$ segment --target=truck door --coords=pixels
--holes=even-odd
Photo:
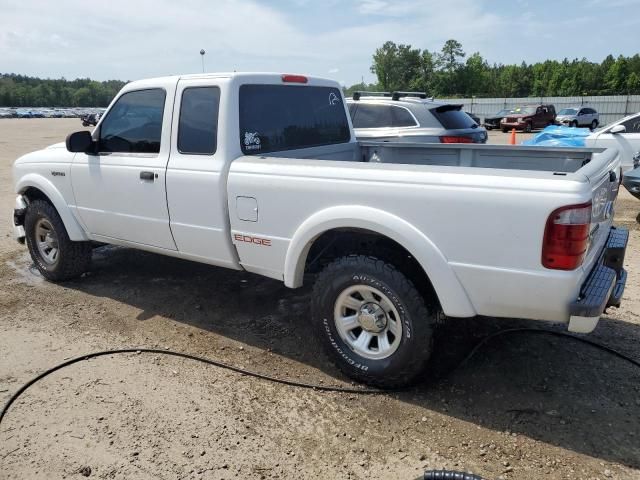
[[[174,86],[168,82],[165,86],[124,92],[116,101],[100,123],[93,135],[98,144],[96,154],[76,154],[71,169],[72,182],[78,215],[89,232],[93,235],[107,239],[116,239],[175,251],[175,245],[170,231],[165,188],[165,171],[168,158],[171,114],[171,102]]]
[[[171,228],[178,250],[185,256],[204,263],[239,269],[239,264],[231,241],[226,189],[228,166],[224,152],[217,145],[227,132],[227,123],[218,121],[227,107],[221,94],[227,86],[226,79],[183,79],[178,82],[173,110],[174,114],[172,127],[171,152],[167,168],[166,186]],[[232,136],[237,141],[237,125]]]

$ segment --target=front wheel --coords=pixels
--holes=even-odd
[[[593,120],[591,123],[590,129],[593,131],[594,130],[598,127],[598,122],[597,120]]]
[[[406,276],[390,264],[372,257],[351,255],[334,260],[319,275],[313,290],[312,311],[313,322],[325,349],[338,368],[355,380],[383,388],[394,388],[412,384],[426,368],[432,349],[433,325],[436,317],[428,309],[422,296]]]
[[[527,123],[525,126],[524,131],[526,133],[531,133],[533,129],[531,123]]]
[[[35,266],[46,279],[53,281],[64,281],[80,275],[88,269],[91,259],[92,247],[90,242],[73,242],[69,238],[61,218],[55,208],[48,202],[41,200],[33,200],[27,207],[24,223],[27,246]]]

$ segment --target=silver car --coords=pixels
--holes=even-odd
[[[357,92],[347,102],[357,139],[364,140],[416,143],[486,143],[488,136],[485,128],[480,126],[458,105],[436,102],[423,93],[407,92],[379,93]]]
[[[590,107],[578,106],[580,107],[565,108],[558,112],[556,119],[557,124],[573,127],[587,127],[594,130],[599,126],[599,115],[597,111]]]

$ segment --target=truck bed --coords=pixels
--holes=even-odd
[[[360,143],[362,160],[367,162],[468,167],[574,173],[591,161],[593,155],[602,153],[606,149],[596,148],[559,148],[499,145],[436,144],[365,142]]]
[[[395,143],[367,141],[310,148],[276,153],[271,157],[319,160],[327,160],[400,165],[415,165],[445,167],[459,167],[487,169],[514,170],[532,172],[552,172],[557,175],[570,174],[578,172],[586,174],[599,167],[591,164],[596,157],[609,164],[615,158],[615,150],[600,148],[579,148],[468,144]],[[531,177],[531,173],[523,175]],[[601,168],[602,162],[597,162]],[[546,174],[540,177],[548,178]]]
[[[247,270],[284,280],[288,286],[299,286],[300,279],[291,277],[287,265],[288,252],[295,251],[299,235],[310,225],[321,225],[318,229],[350,227],[381,232],[403,245],[403,238],[393,236],[404,229],[420,233],[413,252],[427,271],[434,272],[437,293],[448,316],[469,316],[475,314],[548,320],[569,319],[567,299],[574,299],[604,245],[611,218],[595,219],[591,247],[583,266],[571,272],[544,269],[540,260],[544,228],[551,211],[564,205],[581,204],[592,199],[595,191],[610,181],[610,171],[614,169],[616,152],[611,150],[526,147],[484,145],[393,144],[362,142],[307,149],[266,156],[244,156],[233,161],[229,172],[228,191],[232,233],[268,239],[270,243],[269,255],[242,242],[235,242],[242,265]],[[259,221],[251,223],[238,220],[236,199],[250,195],[256,199]],[[450,287],[439,288],[438,281],[452,272],[451,283],[460,282],[469,299],[447,298]]]

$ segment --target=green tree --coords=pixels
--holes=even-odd
[[[440,68],[446,72],[451,73],[457,70],[461,67],[461,61],[465,56],[465,52],[463,51],[462,44],[456,40],[451,39],[446,41],[438,57]]]
[[[371,67],[371,72],[376,74],[379,84],[383,90],[391,90],[393,85],[397,82],[397,69],[396,71],[398,52],[398,47],[394,42],[388,41],[381,47],[377,49],[373,56],[373,64]]]
[[[640,76],[636,72],[632,72],[629,76],[627,80],[627,84],[626,85],[628,94],[640,94]]]

